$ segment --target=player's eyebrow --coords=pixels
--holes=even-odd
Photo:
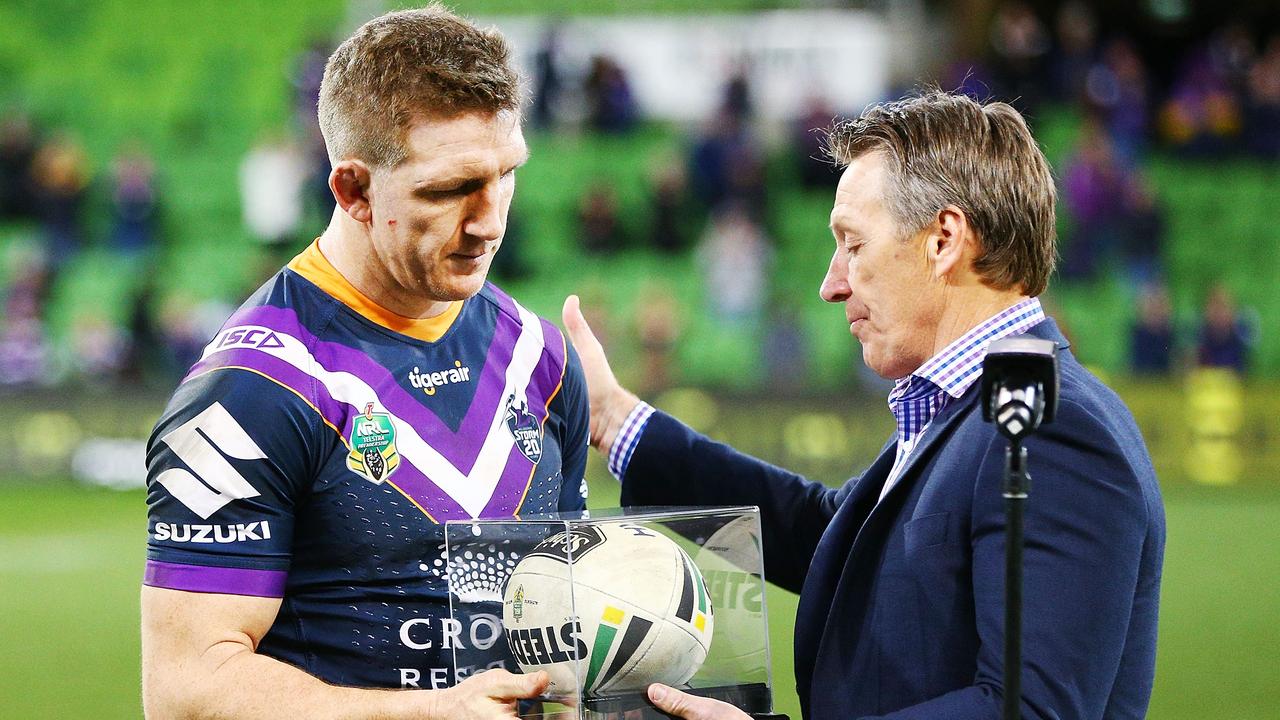
[[[527,146],[523,151],[518,161],[504,172],[508,172],[517,169],[525,165],[529,161],[531,154]]]
[[[413,193],[427,193],[437,191],[442,188],[451,188],[461,185],[483,184],[487,178],[482,175],[478,175],[462,170],[423,179],[413,183]],[[526,164],[530,156],[529,152],[526,148],[519,160],[510,166],[502,169],[501,174],[506,174]]]

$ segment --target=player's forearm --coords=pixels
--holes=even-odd
[[[320,720],[396,720],[400,718],[443,718],[437,711],[439,691],[359,689],[330,685],[293,666],[257,653],[235,643],[225,643],[211,648],[201,656],[159,666],[155,663],[144,663],[143,693],[145,715],[150,720],[204,719],[273,720],[284,718],[304,718]]]

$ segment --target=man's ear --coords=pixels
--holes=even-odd
[[[371,172],[363,162],[356,160],[344,160],[335,165],[329,176],[329,185],[339,208],[355,221],[363,223],[372,223],[372,213],[369,192],[371,177]]]
[[[927,241],[927,247],[935,278],[955,278],[958,272],[968,268],[972,258],[977,250],[976,244],[977,240],[964,212],[954,205],[949,205],[938,212]]]

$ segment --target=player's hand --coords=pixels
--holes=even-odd
[[[640,402],[638,398],[620,385],[611,369],[607,358],[602,347],[583,316],[577,295],[569,295],[566,300],[563,309],[563,321],[570,340],[573,344],[580,358],[587,383],[590,409],[590,444],[602,452],[608,454],[627,416]]]
[[[453,687],[436,691],[434,709],[430,716],[442,720],[485,720],[508,719],[517,717],[517,700],[536,697],[544,691],[549,681],[548,675],[544,671],[528,674],[515,674],[502,669],[491,669],[469,677]]]
[[[709,698],[692,695],[655,682],[648,687],[647,696],[661,710],[671,715],[689,720],[750,720],[750,716],[730,704]]]

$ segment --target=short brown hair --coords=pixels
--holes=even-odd
[[[366,23],[336,49],[327,62],[321,85],[318,110],[320,127],[332,162],[355,158],[377,167],[393,167],[406,158],[405,134],[412,123],[425,118],[450,118],[466,112],[495,113],[519,108],[519,77],[510,64],[508,44],[496,29],[480,29],[434,2],[425,8],[388,13]]]
[[[827,153],[842,166],[869,152],[880,152],[886,158],[886,202],[897,223],[906,233],[922,229],[947,205],[961,208],[980,239],[983,254],[974,261],[974,269],[987,284],[1001,290],[1017,288],[1030,297],[1043,293],[1056,264],[1055,186],[1047,161],[1019,112],[1005,102],[980,103],[963,95],[931,89],[921,94],[867,108],[859,118],[840,122],[827,134]]]

